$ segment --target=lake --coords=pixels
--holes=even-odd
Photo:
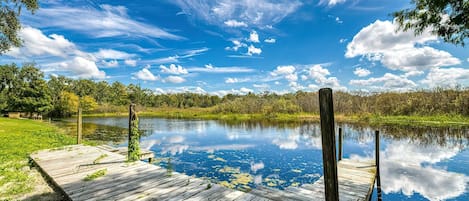
[[[169,169],[168,172],[174,171],[205,178],[229,187],[245,191],[260,185],[282,189],[291,186],[313,183],[323,175],[320,128],[318,124],[310,123],[282,124],[271,124],[263,122],[230,123],[215,121],[163,119],[141,117],[139,126],[142,130],[141,147],[154,151],[157,158],[155,164]],[[384,200],[469,200],[469,128],[459,128],[405,127],[391,126],[375,127],[363,125],[338,124],[344,131],[344,158],[374,158],[374,130],[380,130],[381,180]],[[85,139],[97,141],[116,146],[127,146],[128,118],[83,118],[83,134]],[[74,136],[76,131],[75,119],[56,123],[67,131]]]

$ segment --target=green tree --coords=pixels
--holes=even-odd
[[[33,65],[27,64],[21,68],[17,77],[18,79],[17,85],[15,91],[16,91],[12,97],[11,101],[9,104],[12,108],[14,110],[32,113],[47,113],[52,109],[51,98],[47,85],[43,77],[44,77],[43,73]]]
[[[69,116],[77,111],[79,104],[79,97],[75,94],[71,92],[63,91],[61,93],[61,97],[59,105],[61,114],[61,116]]]
[[[415,5],[414,8],[402,10],[394,13],[393,14],[401,29],[405,30],[414,30],[415,34],[420,34],[429,29],[435,34],[443,38],[445,42],[449,42],[455,44],[459,44],[464,46],[465,42],[464,42],[469,36],[469,0],[411,0],[411,3]]]
[[[1,4],[0,11],[0,54],[2,54],[9,50],[12,47],[19,47],[21,44],[21,40],[18,36],[17,32],[21,29],[21,24],[18,18],[21,13],[21,8],[24,7],[28,10],[34,13],[39,7],[37,0],[0,0]]]
[[[90,111],[95,109],[98,105],[96,101],[93,97],[89,96],[85,96],[80,99],[80,106],[83,110],[84,111]]]

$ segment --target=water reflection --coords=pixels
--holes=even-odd
[[[285,123],[274,125],[263,122],[246,122],[238,123],[206,121],[172,120],[149,118],[140,118],[140,128],[145,131],[141,143],[142,147],[153,150],[160,159],[159,165],[192,175],[208,178],[228,187],[246,190],[261,185],[283,189],[289,186],[297,186],[316,181],[322,174],[322,161],[320,128],[317,124],[305,123]],[[469,200],[469,149],[469,129],[465,128],[392,127],[378,127],[348,124],[337,124],[344,129],[344,157],[359,158],[369,158],[374,156],[374,130],[381,130],[381,175],[384,198],[390,200],[415,199],[440,200],[450,199],[459,200]],[[94,134],[84,134],[90,139],[107,140],[125,146],[127,134],[127,118],[95,118],[86,120],[84,125],[93,123],[97,126],[86,131]],[[107,130],[108,134],[103,135],[101,130]]]

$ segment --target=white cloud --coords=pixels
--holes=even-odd
[[[239,22],[245,22],[249,26],[253,26],[263,28],[277,23],[281,21],[286,17],[297,10],[302,4],[302,2],[297,0],[278,0],[274,1],[266,0],[240,0],[236,1],[228,0],[176,0],[172,1],[181,8],[183,13],[189,17],[193,17],[204,21],[209,24],[220,26],[227,26],[226,22],[232,20]]]
[[[153,73],[148,70],[148,68],[143,68],[143,69],[139,71],[136,73],[134,73],[134,77],[137,79],[143,80],[146,81],[154,81],[159,80],[159,77],[154,75]]]
[[[226,78],[225,81],[225,83],[233,84],[234,83],[239,83],[248,82],[251,80],[247,78]]]
[[[159,64],[176,63],[180,63],[179,58],[179,56],[175,55],[177,56],[172,56],[160,58],[148,60],[144,61],[147,63],[155,64]]]
[[[258,43],[260,42],[259,40],[259,36],[257,32],[253,30],[250,34],[248,42],[249,41],[254,43]]]
[[[364,69],[364,68],[359,67],[355,69],[353,73],[359,77],[365,77],[371,74],[371,73],[368,69]]]
[[[339,43],[344,43],[349,39],[342,38],[339,40]]]
[[[396,31],[399,26],[390,21],[382,21],[378,20],[373,23],[365,27],[358,33],[354,36],[352,41],[347,46],[347,50],[345,56],[349,58],[360,56],[367,58],[372,61],[380,61],[386,67],[393,70],[410,71],[421,71],[437,67],[457,65],[461,63],[460,60],[454,57],[449,53],[445,51],[435,49],[426,45],[431,42],[437,41],[437,37],[433,35],[430,31],[425,31],[420,35],[415,36],[412,31],[405,32],[401,31]]]
[[[430,70],[425,79],[420,82],[431,87],[454,87],[464,82],[469,83],[469,69],[459,68],[435,68]]]
[[[246,27],[248,26],[245,22],[241,22],[236,20],[227,20],[229,21],[225,21],[224,24],[229,27]]]
[[[137,60],[130,59],[126,59],[125,61],[124,59],[124,64],[126,64],[126,65],[134,67],[137,66]]]
[[[118,67],[119,66],[119,62],[117,60],[113,60],[105,61],[107,60],[102,60],[101,63],[106,67],[110,67],[110,68],[114,67]]]
[[[247,55],[251,55],[250,56],[254,54],[260,55],[262,52],[263,51],[259,48],[257,48],[252,45],[251,44],[248,48],[248,50]]]
[[[169,68],[163,65],[160,65],[161,72],[166,73],[178,75],[181,74],[188,74],[188,71],[181,66],[179,65],[171,64],[169,67]]]
[[[92,55],[99,59],[127,59],[131,58],[135,56],[134,54],[129,54],[125,52],[111,49],[101,49],[97,52]]]
[[[375,89],[384,90],[393,90],[402,91],[411,89],[416,87],[416,84],[412,81],[402,76],[398,76],[390,73],[386,73],[383,77],[374,78],[370,78],[365,80],[352,80],[348,83],[351,85],[360,86],[374,86]],[[379,88],[375,86],[380,85]]]
[[[207,65],[204,66],[206,67],[200,67],[188,68],[187,70],[190,72],[195,72],[214,73],[245,73],[254,72],[255,70],[250,68],[242,67],[214,67],[213,65],[209,64]]]
[[[309,77],[313,79],[314,79],[315,83],[321,87],[330,87],[337,90],[345,90],[346,88],[340,85],[339,80],[335,77],[326,77],[330,75],[330,74],[329,70],[325,68],[321,65],[320,64],[316,64],[309,68]]]
[[[174,83],[177,84],[182,83],[186,81],[184,78],[177,76],[168,76],[168,77],[164,79],[164,82]]]
[[[71,54],[75,54],[79,52],[75,44],[66,39],[62,35],[52,34],[46,37],[41,30],[27,26],[23,26],[23,28],[19,31],[18,35],[23,41],[23,46],[19,48],[12,48],[10,51],[6,52],[6,55],[17,58],[28,58],[34,56],[55,56],[65,58]]]
[[[187,58],[196,56],[201,54],[209,50],[209,48],[205,47],[203,48],[190,50],[183,52],[183,55],[179,57],[182,58]]]
[[[336,5],[342,3],[346,2],[346,0],[320,0],[319,4],[322,5],[327,4],[328,6],[332,6],[331,7]]]
[[[294,66],[290,65],[288,66],[279,66],[272,72],[271,73],[272,76],[276,76],[283,75],[293,74],[296,70],[296,68]]]
[[[238,40],[232,40],[231,42],[233,43],[233,47],[226,47],[225,49],[227,50],[238,51],[239,48],[243,47],[247,47],[247,44],[244,43]]]
[[[242,87],[242,89],[241,87],[239,91],[243,94],[252,93],[253,93],[253,90],[248,88]]]
[[[335,20],[337,23],[341,24],[344,22],[338,17],[336,17]]]
[[[276,43],[276,39],[274,38],[267,38],[269,39],[265,39],[264,42],[274,44],[272,43]]]
[[[72,72],[74,76],[87,79],[90,78],[100,79],[104,79],[106,76],[104,71],[100,71],[96,65],[95,62],[82,57],[75,57],[74,59],[69,61],[63,62],[58,65],[61,69],[62,70],[64,70]]]
[[[95,38],[112,37],[118,36],[123,37],[148,38],[156,38],[176,40],[180,40],[184,38],[168,32],[158,27],[131,19],[127,14],[127,8],[122,6],[100,5],[99,8],[83,7],[77,7],[75,8],[58,5],[56,6],[42,8],[33,15],[28,16],[27,22],[35,26],[43,28],[60,28],[68,30],[72,30],[83,33]],[[49,23],[44,23],[46,21]]]
[[[204,89],[200,87],[189,86],[186,86],[182,87],[178,87],[174,88],[174,87],[171,88],[166,90],[161,88],[156,88],[155,91],[156,94],[167,94],[184,93],[188,92],[192,93],[203,94],[207,94],[207,93]]]

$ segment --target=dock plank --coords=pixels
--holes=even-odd
[[[289,187],[284,190],[260,186],[247,193],[227,188],[209,181],[174,172],[169,177],[166,169],[140,161],[127,163],[125,153],[110,146],[104,146],[96,147],[80,145],[74,145],[58,149],[44,150],[34,153],[30,157],[40,169],[70,200],[165,200],[169,201],[190,200],[214,200],[245,201],[292,200],[296,201],[311,200],[324,200],[324,177],[311,184],[307,184],[297,187]],[[373,160],[365,161],[360,161],[344,159],[338,162],[339,196],[341,200],[368,200],[373,188],[376,170]],[[106,174],[91,181],[84,181],[85,176],[106,168]]]

